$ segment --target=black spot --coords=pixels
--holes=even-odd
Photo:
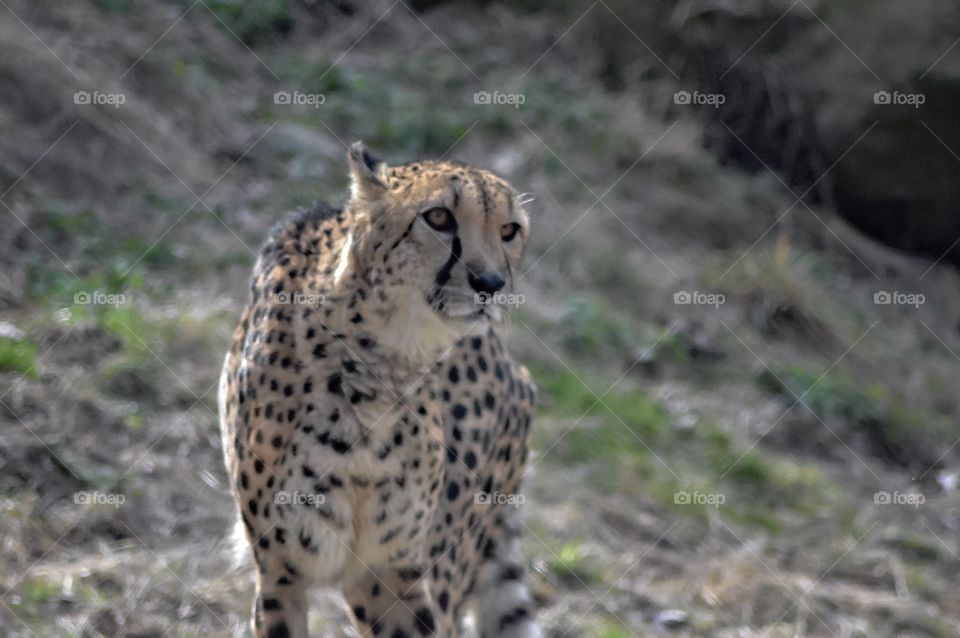
[[[448,486],[447,491],[447,497],[449,501],[454,501],[458,498],[460,491],[459,485],[455,482],[451,481]]]
[[[437,599],[439,605],[441,609],[444,613],[447,612],[448,607],[449,603],[449,595],[448,591],[444,590],[439,595]]]
[[[461,404],[457,404],[452,408],[452,413],[453,417],[458,419],[462,419],[466,416],[467,412],[466,408]]]
[[[464,461],[467,467],[471,469],[475,468],[477,461],[476,455],[472,452],[467,452],[464,456]]]
[[[365,607],[361,606],[357,606],[353,608],[353,612],[356,618],[361,622],[366,623],[367,621],[366,612]]]
[[[495,397],[489,392],[487,392],[484,397],[484,404],[486,408],[491,410],[495,408],[496,402]]]
[[[436,629],[434,618],[430,610],[426,608],[420,608],[415,613],[417,628],[422,636],[428,636],[433,634]]]
[[[343,395],[342,388],[342,379],[339,374],[335,374],[328,377],[327,387],[329,392],[333,394],[339,395]]]
[[[273,598],[266,598],[262,600],[262,606],[265,611],[277,611],[282,610],[282,605],[277,599]]]
[[[456,366],[452,366],[449,370],[448,377],[451,383],[456,384],[459,380],[459,371]]]
[[[501,632],[503,631],[511,625],[516,623],[530,616],[529,613],[525,608],[515,608],[515,609],[501,617],[499,623],[499,628]]]
[[[285,622],[281,621],[271,626],[267,634],[267,638],[290,638],[290,632]]]
[[[423,576],[423,569],[419,567],[408,567],[404,568],[399,568],[397,571],[398,577],[405,582],[410,582],[418,580]]]

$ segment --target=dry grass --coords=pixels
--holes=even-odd
[[[0,633],[13,636],[232,636],[246,626],[251,589],[248,568],[233,564],[228,539],[232,516],[214,411],[215,383],[258,239],[284,209],[343,191],[342,142],[361,136],[391,159],[444,153],[497,168],[534,194],[535,242],[520,288],[528,297],[511,329],[513,349],[536,370],[544,398],[524,505],[539,609],[550,636],[951,636],[960,632],[954,487],[957,358],[955,272],[896,255],[831,220],[829,230],[805,214],[779,227],[738,260],[790,201],[774,179],[722,167],[698,146],[696,121],[682,119],[673,129],[633,91],[614,94],[598,78],[604,63],[577,32],[560,42],[523,81],[516,80],[569,24],[543,13],[514,14],[506,7],[445,6],[421,16],[460,59],[399,5],[331,70],[332,63],[391,6],[376,4],[349,18],[326,4],[291,5],[296,27],[288,37],[253,29],[257,59],[200,6],[119,79],[185,7],[171,2],[9,3],[78,77],[15,20],[0,21],[0,148],[5,159],[0,185],[17,217],[0,238],[0,319],[18,329],[14,343],[0,355]],[[938,465],[924,476],[870,447],[880,438],[863,425],[879,421],[884,435],[902,435]],[[316,636],[351,636],[337,597],[317,593],[311,623]],[[478,108],[471,102],[476,80],[468,68],[482,77],[484,89],[525,91],[528,103],[517,112]],[[279,89],[324,90],[328,99],[322,111],[276,109],[271,96]],[[873,293],[885,289],[923,292],[929,301],[919,309],[874,306]],[[77,87],[126,93],[121,109],[83,107],[72,102]],[[689,508],[673,503],[676,491],[693,488],[728,495],[725,506]],[[722,292],[728,297],[721,307],[673,305],[678,290]],[[877,490],[925,494],[922,508],[874,506]],[[94,290],[127,296],[117,307],[75,305],[74,293]],[[120,505],[76,503],[78,492],[125,499]],[[13,185],[59,136],[69,130],[53,151]],[[756,382],[769,371],[781,376],[781,386]]]

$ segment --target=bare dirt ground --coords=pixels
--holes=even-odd
[[[696,118],[661,111],[654,90],[610,92],[578,15],[560,15],[454,3],[421,14],[401,1],[348,11],[335,3],[254,2],[241,13],[232,2],[9,2],[0,8],[0,216],[0,636],[228,636],[246,632],[252,585],[247,565],[235,563],[230,538],[233,512],[222,466],[216,411],[216,381],[260,237],[286,210],[345,195],[344,143],[361,138],[390,161],[445,155],[491,167],[537,198],[531,206],[536,239],[518,283],[525,298],[508,329],[512,349],[532,370],[543,395],[522,507],[540,615],[550,637],[960,636],[957,463],[958,280],[952,268],[898,254],[864,237],[823,209],[790,208],[796,198],[769,172],[750,174],[720,164],[701,147]],[[337,597],[317,591],[310,622],[316,636],[353,636]],[[924,295],[923,303],[876,305],[873,295],[885,291]],[[636,38],[626,23],[612,38]]]

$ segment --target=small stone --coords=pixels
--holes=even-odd
[[[657,613],[654,619],[655,624],[668,629],[676,629],[685,626],[689,619],[688,615],[685,611],[674,609],[664,610]]]
[[[0,321],[0,337],[4,337],[18,341],[23,339],[25,335],[22,330],[21,330],[11,323]]]

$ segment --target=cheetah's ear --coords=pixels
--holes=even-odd
[[[387,188],[386,181],[386,174],[387,164],[373,157],[369,152],[363,142],[357,141],[349,146],[348,157],[348,162],[351,178],[351,196],[353,200],[377,200]]]

